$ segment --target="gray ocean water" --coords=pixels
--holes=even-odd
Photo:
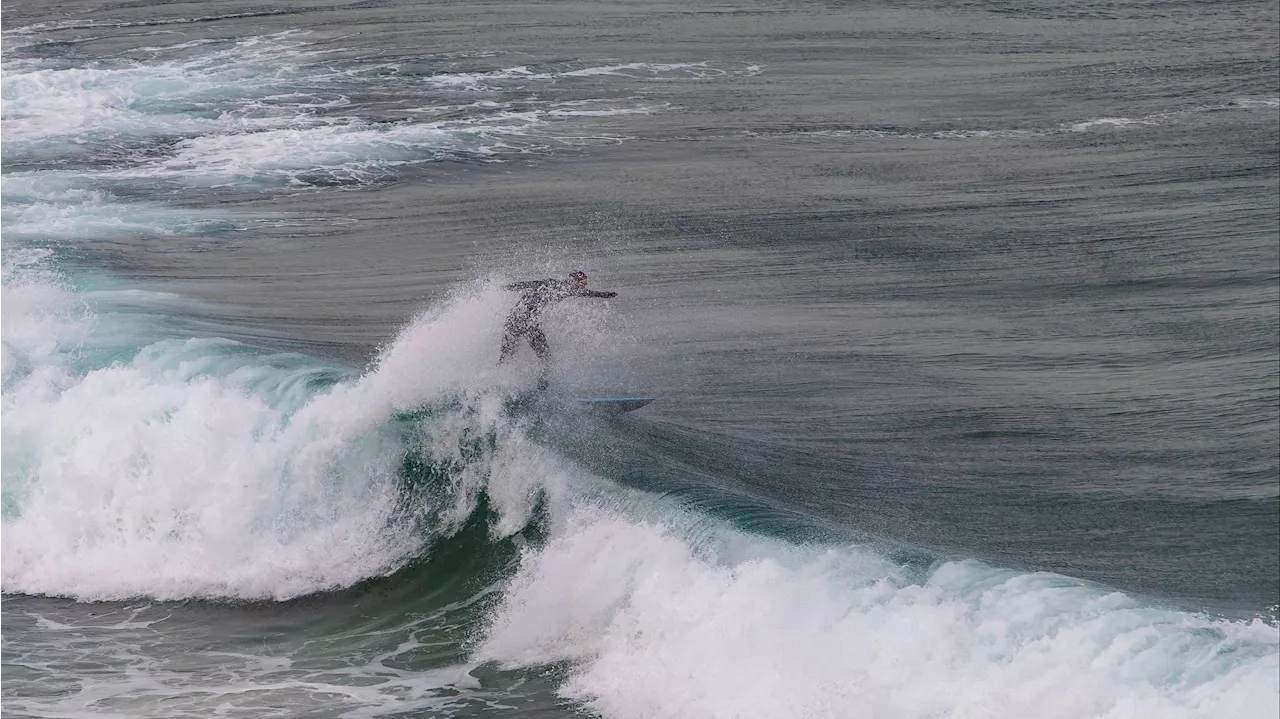
[[[9,2],[3,6],[3,712],[14,717],[528,717],[1275,717],[1280,701],[1280,5],[1243,1],[706,2]],[[582,270],[615,300],[569,299],[547,312],[551,388],[538,394],[533,352],[496,364],[504,317],[517,298],[502,285]],[[656,396],[648,407],[619,417],[577,407],[573,397]]]

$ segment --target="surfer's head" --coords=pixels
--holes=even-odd
[[[588,282],[588,277],[586,273],[580,270],[571,272],[568,276],[568,280],[569,284],[577,288],[583,288],[587,286]]]

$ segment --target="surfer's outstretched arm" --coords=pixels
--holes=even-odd
[[[574,296],[584,297],[607,298],[612,298],[617,296],[618,292],[602,292],[586,290],[575,291]]]
[[[546,285],[556,281],[551,279],[543,279],[541,280],[536,280],[516,282],[505,285],[505,289],[511,291],[515,291],[531,289]]]

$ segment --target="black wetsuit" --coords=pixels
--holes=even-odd
[[[513,283],[506,286],[506,290],[521,291],[522,296],[506,320],[499,362],[503,361],[515,353],[521,339],[526,337],[539,358],[549,360],[549,348],[546,337],[539,324],[540,314],[544,308],[568,297],[586,297],[609,298],[617,296],[617,292],[600,292],[574,288],[569,280],[546,279]]]

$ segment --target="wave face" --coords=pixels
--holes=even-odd
[[[3,92],[0,565],[6,712],[18,716],[805,718],[851,717],[1258,718],[1280,715],[1280,628],[1276,620],[1278,327],[1276,19],[1272,5],[1130,2],[888,7],[429,4],[251,9],[226,4],[84,7],[76,0],[53,16],[36,3],[6,5]],[[553,359],[496,362],[515,281],[582,269],[616,301],[569,299],[545,313]],[[574,398],[634,393],[659,397],[642,411],[615,417],[581,406]]]

